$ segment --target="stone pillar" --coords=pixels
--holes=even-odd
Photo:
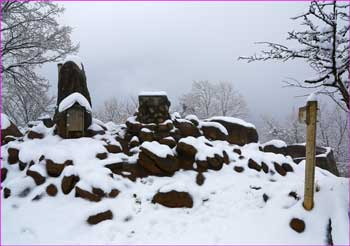
[[[142,123],[147,124],[153,123],[158,124],[163,122],[170,118],[169,109],[170,105],[170,101],[168,99],[166,94],[164,93],[158,93],[160,94],[149,92],[151,93],[141,93],[138,98],[139,100],[139,106],[137,116],[137,120]]]

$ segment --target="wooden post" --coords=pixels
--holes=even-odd
[[[312,210],[314,203],[314,187],[316,156],[315,158],[316,152],[316,134],[317,112],[317,100],[308,101],[306,107],[299,108],[299,120],[304,121],[307,125],[306,148],[306,158],[305,175],[305,179],[304,200],[303,205],[306,210]]]

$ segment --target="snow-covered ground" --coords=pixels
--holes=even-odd
[[[307,211],[302,207],[304,188],[304,161],[297,165],[290,157],[261,152],[258,144],[254,143],[241,147],[221,141],[210,141],[215,148],[227,151],[231,162],[218,171],[210,170],[204,173],[205,179],[204,184],[200,186],[196,183],[196,172],[180,170],[171,177],[149,177],[138,179],[134,182],[115,174],[111,178],[110,171],[103,165],[130,159],[134,160],[135,156],[129,157],[122,153],[115,154],[109,153],[107,159],[101,160],[95,158],[96,154],[104,151],[105,139],[111,139],[111,132],[116,132],[115,128],[110,124],[110,131],[93,139],[87,138],[65,140],[53,135],[51,131],[39,126],[35,129],[45,134],[43,139],[27,139],[23,142],[12,142],[2,147],[2,166],[9,169],[8,176],[1,186],[11,188],[11,197],[2,200],[2,244],[195,244],[327,244],[327,228],[330,218],[332,223],[332,237],[334,244],[349,245],[349,179],[337,177],[327,171],[316,168],[317,193],[315,191],[315,205],[313,211]],[[62,194],[61,187],[62,176],[73,173],[79,174],[80,178],[78,185],[84,188],[99,187],[106,191],[116,188],[121,192],[116,198],[105,198],[97,203],[74,197],[74,191],[67,195]],[[154,195],[159,191],[165,192],[171,190],[186,191],[193,197],[193,208],[168,208],[151,202]],[[25,171],[20,171],[17,163],[10,166],[7,162],[7,150],[10,146],[20,149],[20,158],[24,161],[35,160],[33,168],[47,177],[44,184],[37,186],[31,177],[25,177]],[[259,172],[248,167],[248,161],[251,157],[257,162],[265,162],[270,170],[274,170],[274,162],[290,164],[294,170],[285,176],[274,173]],[[48,177],[42,162],[38,160],[42,154],[59,164],[68,159],[73,161],[74,165],[66,167],[58,178]],[[114,218],[95,225],[89,225],[86,221],[89,216],[110,209]],[[289,224],[292,218],[302,219],[305,223],[305,231],[301,233],[292,230]],[[55,184],[59,191],[55,197],[46,196],[45,190],[48,184]],[[244,160],[232,151],[235,147],[240,149]],[[244,167],[243,173],[234,170],[235,166]],[[29,194],[23,195],[23,188],[29,188]],[[171,149],[165,148],[162,153],[169,154]],[[146,144],[146,148],[152,148],[157,144]],[[291,191],[296,193],[296,197],[290,196]],[[32,199],[41,194],[41,199]],[[138,147],[134,150],[137,156]]]

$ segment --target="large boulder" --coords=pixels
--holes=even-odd
[[[173,154],[171,149],[166,145],[158,144],[160,143],[153,141],[155,142],[146,142],[141,145],[140,150],[138,163],[144,168],[150,172],[157,175],[165,173],[166,174],[171,174],[178,170],[179,167],[177,158]]]
[[[170,208],[192,208],[193,206],[193,200],[191,195],[187,192],[171,190],[172,191],[166,192],[159,192],[155,194],[152,200],[152,203],[157,203]]]
[[[191,121],[182,119],[175,119],[174,121],[174,125],[178,130],[179,128],[179,133],[182,137],[186,137],[191,136],[196,137],[200,136],[200,133],[198,129]]]
[[[12,121],[9,120],[8,116],[2,113],[1,114],[1,143],[2,145],[6,144],[10,141],[14,140],[14,137],[22,137],[23,135]]]
[[[258,142],[258,134],[256,130],[255,126],[240,119],[235,118],[231,117],[213,117],[209,119],[206,121],[217,122],[224,126],[227,130],[228,134],[227,141],[228,141],[232,144],[243,145],[254,142]]]
[[[287,153],[287,145],[284,141],[278,140],[272,140],[268,142],[267,142],[262,145],[264,153],[265,152],[270,152],[272,153],[286,155]]]
[[[227,140],[228,134],[228,133],[225,127],[219,123],[217,122],[201,122],[199,126],[202,131],[204,136],[208,139],[213,140]]]
[[[321,147],[317,146],[316,149],[316,166],[321,168],[327,170],[337,176],[339,176],[339,172],[336,163],[332,149],[328,147]],[[293,158],[294,162],[298,163],[304,160],[305,160],[306,152],[306,146],[303,144],[295,144],[293,145],[288,145],[287,148],[287,155],[291,156]]]

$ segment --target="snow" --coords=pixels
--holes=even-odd
[[[11,123],[7,115],[2,113],[1,114],[1,129],[3,130],[8,128],[9,126],[10,128]]]
[[[287,147],[287,145],[284,141],[280,140],[271,140],[267,142],[262,145],[263,147],[266,146],[271,145],[276,147],[277,148],[282,148]]]
[[[69,61],[74,62],[80,69],[81,71],[83,68],[83,64],[82,60],[79,56],[73,55],[68,55],[64,61],[61,63],[64,64]]]
[[[227,152],[230,162],[217,171],[211,170],[204,172],[205,182],[200,187],[196,182],[197,171],[179,170],[172,176],[161,177],[151,176],[139,178],[134,182],[117,174],[112,174],[104,165],[114,163],[124,163],[135,164],[138,158],[139,147],[134,148],[135,154],[128,156],[123,153],[109,154],[107,159],[99,160],[95,157],[97,153],[105,152],[105,143],[116,137],[108,131],[103,135],[92,138],[64,139],[53,135],[52,129],[47,129],[43,139],[13,141],[1,147],[2,167],[9,169],[7,177],[1,185],[11,190],[11,197],[1,200],[2,245],[85,244],[110,244],[114,245],[157,244],[201,244],[211,245],[216,244],[255,244],[326,245],[326,228],[330,217],[332,221],[332,234],[334,245],[349,245],[349,195],[349,179],[337,177],[329,172],[316,167],[315,172],[315,180],[320,189],[315,195],[315,205],[312,211],[306,211],[303,206],[305,160],[296,165],[291,157],[259,151],[259,143],[253,143],[242,146],[231,145],[223,141],[211,141],[203,137],[189,137],[179,140],[194,146],[198,149],[196,160],[204,160],[207,156],[222,155],[223,150]],[[107,192],[115,188],[122,192],[115,198],[104,198],[98,203],[75,197],[74,191],[67,195],[63,194],[60,188],[63,176],[77,175],[81,178],[77,186],[89,191],[93,188],[100,188]],[[193,199],[193,208],[169,208],[151,202],[154,195],[158,192],[167,192],[172,190],[189,192]],[[29,163],[31,159],[35,162],[31,169],[39,172],[46,177],[46,183],[37,187],[31,177],[25,175],[26,170],[20,171],[17,164],[10,165],[7,161],[7,148],[18,148],[20,160]],[[285,176],[270,173],[258,172],[247,167],[250,158],[258,163],[265,162],[270,170],[274,170],[274,162],[290,164],[294,170]],[[59,164],[69,159],[73,161],[74,165],[65,167],[59,178],[47,177],[44,161],[39,161],[41,154]],[[87,216],[110,209],[113,214],[113,219],[91,226],[86,223]],[[144,142],[142,146],[159,156],[174,155],[174,150],[155,142]],[[289,227],[290,220],[295,217],[305,220],[306,228],[303,233],[297,233]],[[46,195],[46,186],[53,183],[59,190],[54,198]],[[241,159],[233,152],[233,148],[239,148],[245,158]],[[297,200],[287,195],[292,191],[296,192],[301,199]],[[244,172],[238,173],[232,169],[236,166],[244,167]],[[264,203],[263,194],[269,195],[268,201]],[[42,196],[41,200],[31,201],[38,195]],[[274,139],[273,145],[282,144]]]
[[[209,157],[214,157],[216,153],[218,156],[223,156],[223,152],[221,148],[218,146],[213,146],[213,144],[209,140],[202,136],[197,138],[193,137],[188,137],[180,139],[179,143],[181,142],[190,145],[194,146],[197,150],[197,152],[195,158],[197,160],[206,160],[208,156]]]
[[[314,93],[312,93],[308,96],[307,101],[307,102],[316,101],[317,101],[317,95]]]
[[[223,121],[230,123],[237,124],[244,126],[248,128],[254,128],[255,130],[255,126],[254,125],[243,120],[238,118],[223,116],[215,116],[208,119],[206,120],[209,121],[214,121],[218,120]]]
[[[138,96],[167,96],[167,93],[164,91],[143,91],[139,93]]]
[[[93,111],[92,110],[90,105],[88,101],[84,96],[79,93],[75,92],[63,99],[59,105],[59,107],[58,111],[61,112],[62,112],[68,109],[74,105],[76,103],[83,107],[89,112]]]
[[[157,156],[162,158],[166,158],[168,155],[173,156],[174,154],[172,150],[167,145],[159,144],[158,142],[154,141],[150,142],[146,142],[142,143],[140,147],[142,147],[148,150]]]
[[[200,122],[199,124],[199,128],[206,127],[212,127],[216,128],[220,131],[225,135],[228,135],[228,132],[226,128],[221,124],[217,122],[207,122],[203,121],[205,122]]]
[[[195,115],[188,115],[184,118],[187,120],[191,120],[190,121],[192,120],[196,122],[199,122],[199,118]]]

